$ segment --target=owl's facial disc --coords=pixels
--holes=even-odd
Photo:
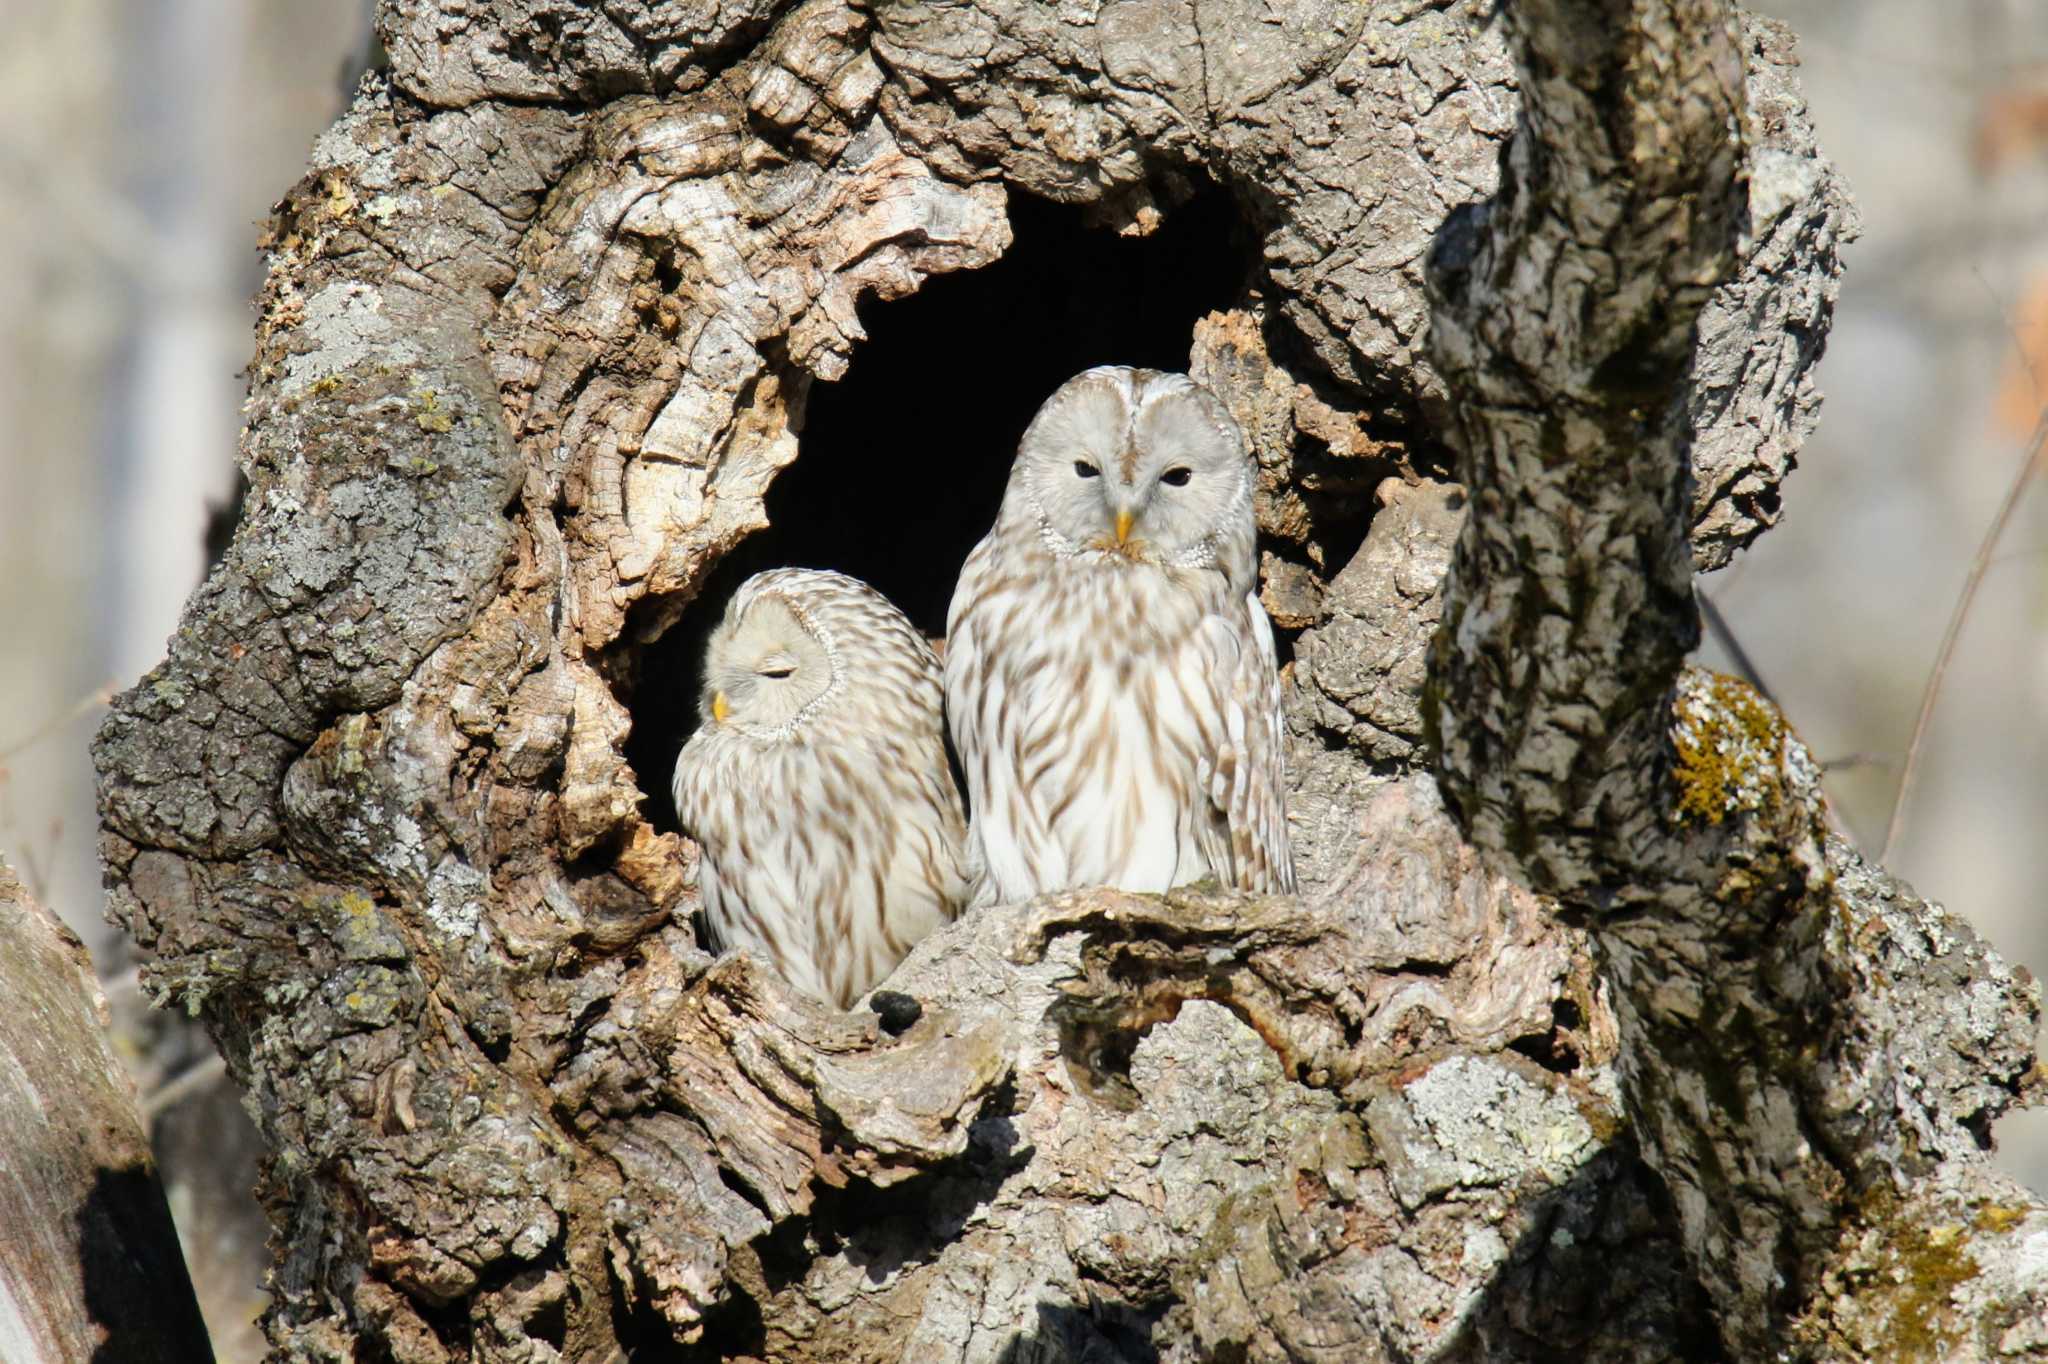
[[[1216,537],[1250,512],[1245,496],[1250,466],[1230,418],[1219,402],[1184,376],[1138,370],[1104,369],[1088,372],[1062,388],[1040,411],[1020,450],[1026,478],[1046,527],[1076,551],[1095,550],[1128,562],[1189,564],[1202,561]]]
[[[707,656],[703,713],[707,722],[761,735],[783,730],[801,717],[834,684],[832,661],[828,649],[781,596],[756,597],[735,615],[732,609],[711,639]]]

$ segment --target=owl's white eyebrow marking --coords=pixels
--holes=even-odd
[[[1141,454],[1138,428],[1142,414],[1159,395],[1154,394],[1142,399],[1139,391],[1142,380],[1139,371],[1129,371],[1118,376],[1119,385],[1123,392],[1125,417],[1122,434],[1122,449],[1118,456],[1119,472],[1126,484],[1134,483]]]

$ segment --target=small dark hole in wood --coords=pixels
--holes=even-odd
[[[1583,1016],[1577,1004],[1569,999],[1557,999],[1552,1004],[1552,1026],[1549,1032],[1523,1036],[1508,1043],[1511,1049],[1531,1059],[1548,1071],[1562,1075],[1571,1074],[1581,1066],[1581,1058],[1573,1031],[1580,1026]]]

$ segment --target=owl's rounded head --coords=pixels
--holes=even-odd
[[[1114,559],[1192,568],[1221,567],[1234,578],[1249,569],[1255,531],[1251,501],[1253,471],[1239,429],[1219,399],[1185,375],[1107,365],[1087,371],[1066,383],[1041,407],[1023,437],[1011,484],[1012,499],[1020,492],[1036,514],[1047,542],[1061,555],[1097,552]]]
[[[839,682],[840,663],[827,635],[814,623],[794,595],[761,587],[763,575],[756,575],[736,593],[708,643],[700,712],[706,725],[729,726],[762,739],[787,734],[823,702]]]

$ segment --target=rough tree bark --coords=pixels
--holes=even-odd
[[[1680,669],[1694,636],[1689,574],[1724,564],[1778,515],[1778,485],[1818,409],[1812,382],[1851,210],[1803,115],[1787,32],[1705,0],[1482,3],[1309,0],[811,0],[597,6],[562,0],[386,0],[378,21],[388,55],[275,214],[242,459],[252,486],[241,528],[155,672],[119,701],[97,744],[115,910],[154,956],[150,988],[207,1020],[274,1151],[263,1190],[278,1230],[270,1334],[283,1358],[924,1360],[2047,1358],[2048,1210],[1983,1165],[1992,1119],[2034,1083],[2035,988],[1952,918],[1825,838],[1813,768],[1780,716],[1737,684]],[[1267,601],[1290,637],[1291,794],[1304,893],[1270,902],[1092,893],[977,913],[924,944],[891,983],[924,1006],[901,1036],[793,997],[743,959],[708,960],[689,930],[691,848],[651,824],[624,738],[670,697],[635,690],[648,649],[691,611],[713,566],[762,523],[765,488],[797,456],[812,383],[841,379],[865,334],[857,308],[1003,256],[1016,192],[1085,206],[1101,228],[1144,237],[1202,182],[1223,188],[1259,245],[1252,287],[1193,331],[1189,362],[1246,424],[1261,465]],[[985,346],[1000,378],[1001,326],[932,344]],[[1341,493],[1378,485],[1368,525]],[[963,431],[961,459],[1009,461]]]
[[[1622,1088],[1638,1143],[1673,1195],[1687,1246],[1732,1352],[1759,1359],[1786,1345],[1849,1358],[2039,1356],[2048,1351],[2048,1209],[1979,1159],[1991,1118],[2040,1073],[2032,1055],[2039,992],[1967,931],[1829,837],[1817,767],[1779,713],[1742,683],[1682,667],[1698,638],[1687,494],[1690,432],[1667,401],[1691,384],[1695,318],[1734,267],[1739,239],[1758,198],[1788,194],[1777,167],[1753,164],[1747,202],[1740,192],[1741,31],[1725,8],[1676,0],[1661,23],[1636,28],[1559,0],[1521,4],[1524,120],[1492,211],[1441,254],[1432,349],[1449,383],[1473,506],[1453,556],[1427,703],[1440,743],[1440,775],[1475,844],[1589,926],[1620,1020]]]
[[[163,1364],[211,1359],[206,1334],[127,1074],[114,1053],[107,1030],[107,1008],[83,943],[26,892],[4,861],[0,863],[0,1084],[0,1256],[0,1360],[58,1364],[114,1359]]]

